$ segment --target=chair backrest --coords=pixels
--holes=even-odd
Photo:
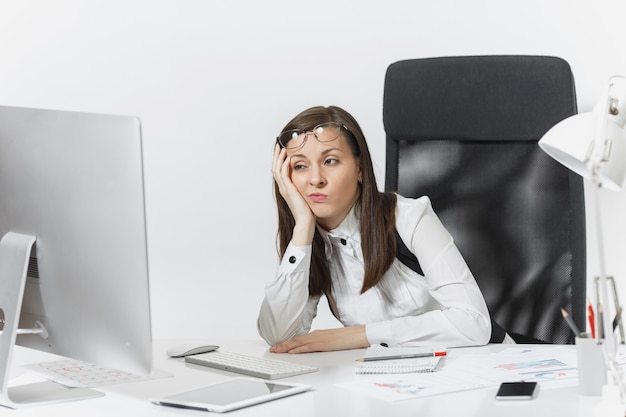
[[[569,64],[560,58],[540,56],[463,56],[406,60],[394,63],[387,69],[384,93],[383,116],[387,139],[385,189],[410,197],[429,195],[436,212],[450,232],[478,282],[493,316],[518,342],[573,343],[573,335],[563,319],[560,308],[567,310],[581,330],[585,328],[586,278],[585,208],[582,178],[553,160],[538,147],[537,142],[554,124],[577,112],[574,80]]]

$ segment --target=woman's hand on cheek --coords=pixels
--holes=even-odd
[[[285,149],[281,148],[276,144],[274,152],[274,156],[272,172],[280,193],[287,203],[294,217],[296,224],[294,234],[298,231],[304,234],[295,236],[296,239],[301,238],[302,242],[294,242],[298,244],[310,244],[313,234],[316,219],[309,206],[292,181],[290,176],[291,172],[290,160]]]

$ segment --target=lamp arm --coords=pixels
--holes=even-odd
[[[595,173],[592,178],[593,182],[595,210],[596,235],[598,254],[598,263],[600,273],[598,279],[597,294],[596,292],[598,312],[603,312],[596,315],[596,330],[597,343],[602,343],[607,374],[607,385],[615,387],[618,390],[622,397],[626,396],[626,386],[623,381],[621,369],[619,367],[616,359],[618,345],[613,327],[610,311],[607,308],[610,301],[608,279],[606,272],[604,245],[601,214],[600,212],[599,191],[601,184]]]
[[[606,268],[606,261],[599,189],[603,186],[600,174],[600,167],[602,163],[605,149],[601,152],[595,151],[592,157],[588,162],[588,167],[591,173],[591,178],[593,185],[593,199],[595,206],[595,223],[599,276],[596,297],[596,305],[598,313],[596,326],[598,330],[596,334],[597,342],[602,344],[607,373],[607,384],[618,389],[622,397],[626,396],[626,386],[623,380],[621,370],[616,361],[618,345],[612,323],[611,312],[608,308],[611,299]],[[605,117],[600,118],[596,133],[596,139],[605,142],[607,117],[608,113],[604,112]],[[608,94],[604,110],[608,111],[611,100]],[[616,310],[620,306],[615,306]]]

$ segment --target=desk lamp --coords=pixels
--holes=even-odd
[[[595,217],[599,264],[599,274],[597,278],[596,305],[603,309],[603,315],[597,314],[596,333],[597,342],[602,344],[607,370],[607,383],[603,388],[603,398],[600,406],[607,417],[614,414],[624,417],[626,401],[626,387],[616,360],[618,343],[613,327],[613,313],[620,320],[621,309],[617,302],[617,294],[613,280],[613,296],[611,301],[610,295],[609,278],[606,274],[602,223],[598,191],[600,187],[617,191],[622,188],[626,171],[626,132],[624,128],[626,121],[626,76],[613,76],[609,80],[605,95],[594,108],[592,112],[574,115],[562,121],[550,129],[539,142],[541,149],[554,159],[579,175],[590,180],[594,184],[592,198],[595,205]],[[613,303],[614,312],[610,312],[608,308]],[[609,409],[612,413],[606,414]],[[600,337],[601,332],[605,338]]]

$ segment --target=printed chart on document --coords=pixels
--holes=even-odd
[[[397,401],[443,394],[454,392],[498,386],[502,382],[520,380],[540,382],[544,387],[568,386],[577,384],[578,373],[576,351],[570,348],[550,346],[549,348],[539,346],[537,347],[511,347],[497,353],[481,354],[470,354],[454,358],[446,358],[443,367],[435,372],[423,374],[378,375],[353,382],[336,384],[343,388],[359,392],[389,401]]]

